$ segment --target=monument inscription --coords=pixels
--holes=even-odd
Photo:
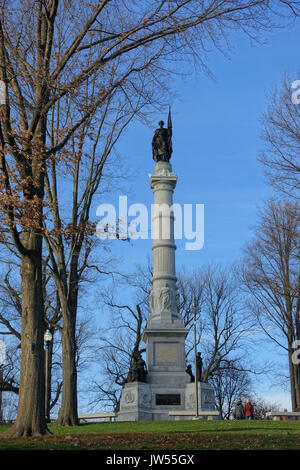
[[[175,343],[155,343],[155,364],[164,363],[176,364],[178,361],[178,345]]]
[[[156,394],[156,405],[161,406],[167,406],[180,405],[181,403],[181,399],[180,394]]]

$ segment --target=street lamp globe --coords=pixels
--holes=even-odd
[[[51,341],[52,339],[52,335],[49,329],[47,329],[44,335],[44,341],[47,343]]]

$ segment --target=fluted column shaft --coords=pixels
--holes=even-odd
[[[171,323],[180,320],[176,299],[176,278],[175,255],[176,246],[174,240],[174,215],[172,210],[173,202],[173,194],[177,179],[177,175],[173,175],[170,163],[166,162],[158,162],[155,166],[155,171],[150,180],[150,185],[154,193],[153,230],[154,237],[152,249],[153,251],[153,267],[152,290],[150,296],[150,305],[151,313],[149,319],[149,324],[156,322]]]

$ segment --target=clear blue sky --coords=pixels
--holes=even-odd
[[[173,153],[171,161],[174,171],[179,177],[173,202],[205,204],[205,247],[199,251],[185,251],[182,243],[177,242],[176,264],[191,269],[211,261],[218,263],[230,263],[239,259],[242,253],[242,248],[252,235],[251,228],[256,220],[258,206],[273,193],[267,185],[257,156],[262,144],[259,136],[261,131],[260,119],[267,106],[267,93],[275,86],[279,85],[283,71],[289,71],[294,80],[299,79],[299,43],[300,21],[291,30],[279,30],[267,36],[267,44],[252,47],[247,39],[237,39],[230,61],[218,53],[211,53],[208,64],[215,76],[215,81],[203,73],[196,73],[185,79],[175,78],[172,85],[182,98],[172,102],[173,132]],[[154,164],[151,151],[151,140],[158,121],[162,118],[166,122],[168,109],[164,116],[158,115],[151,128],[136,123],[119,142],[118,151],[121,156],[128,159],[128,171],[137,175],[131,184],[134,188],[129,197],[129,203],[142,203],[149,206],[153,201],[153,195],[149,185],[148,173],[153,173]],[[144,263],[147,255],[152,256],[152,240],[137,240],[132,244],[116,241],[112,243],[113,253],[123,259],[127,270],[134,271],[136,263]],[[290,408],[289,396],[280,389],[269,390],[267,383],[261,385],[261,395],[280,402],[282,406]]]
[[[235,51],[230,60],[217,53],[213,53],[210,57],[209,65],[215,76],[215,82],[203,73],[198,73],[185,79],[175,78],[172,86],[182,97],[172,103],[173,131],[173,153],[171,161],[173,170],[179,177],[173,200],[180,203],[205,204],[205,244],[201,251],[185,251],[183,246],[178,242],[177,265],[198,266],[208,261],[231,262],[239,258],[242,247],[251,236],[251,227],[255,222],[257,214],[257,206],[272,194],[272,189],[267,186],[261,166],[257,160],[257,154],[262,147],[260,118],[267,105],[266,94],[275,86],[279,85],[283,71],[289,70],[294,79],[299,79],[297,72],[299,52],[298,47],[300,22],[291,30],[281,30],[268,36],[268,44],[251,47],[247,39],[240,40],[235,45]],[[118,152],[128,159],[128,165],[137,176],[133,182],[134,190],[129,196],[129,204],[138,202],[150,206],[154,199],[150,189],[148,173],[153,173],[153,163],[151,149],[151,140],[159,119],[163,118],[166,122],[168,109],[164,116],[158,115],[152,129],[139,123],[134,125],[121,140],[118,146]],[[135,262],[140,262],[142,254],[151,253],[151,241],[138,240],[131,246],[116,241],[115,247],[126,259],[130,258],[133,268]]]

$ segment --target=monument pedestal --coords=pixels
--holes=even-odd
[[[215,407],[214,392],[212,387],[210,384],[202,382],[198,382],[198,405],[199,411],[215,411]],[[185,411],[192,413],[195,413],[196,405],[196,392],[195,383],[190,383],[186,386],[185,395],[186,393]]]
[[[120,402],[120,410],[117,416],[117,421],[152,421],[152,398],[151,389],[148,383],[138,382],[132,382],[128,383],[123,387]]]
[[[187,411],[191,416],[185,416],[181,419],[192,419],[196,412],[196,387],[195,382],[190,382],[190,376],[186,373],[185,356],[185,340],[188,330],[181,325],[176,326],[170,322],[169,328],[146,328],[143,333],[143,340],[146,344],[147,358],[147,383],[135,382],[125,384],[121,394],[120,409],[116,421],[161,420],[170,420],[169,411]],[[198,411],[210,411],[215,410],[213,387],[206,383],[198,382]]]
[[[155,323],[151,325],[144,330],[142,339],[146,343],[147,359],[147,371],[148,369],[147,381],[151,389],[152,399],[151,403],[152,417],[153,420],[166,420],[170,419],[168,412],[176,409],[185,410],[185,390],[186,386],[190,381],[190,376],[186,373],[185,356],[185,340],[188,330],[184,328],[181,322],[175,321],[167,323],[161,322],[159,327]]]
[[[187,377],[178,375],[173,383],[166,384],[166,376],[164,373],[156,374],[156,379],[161,379],[161,383],[152,383],[134,382],[125,384],[122,392],[120,404],[120,410],[117,416],[117,421],[146,421],[173,420],[174,418],[169,416],[169,411],[183,411],[188,414],[177,419],[192,420],[196,414],[196,392],[195,383],[184,383]],[[215,411],[214,394],[212,387],[206,383],[198,382],[198,407],[199,411]]]

